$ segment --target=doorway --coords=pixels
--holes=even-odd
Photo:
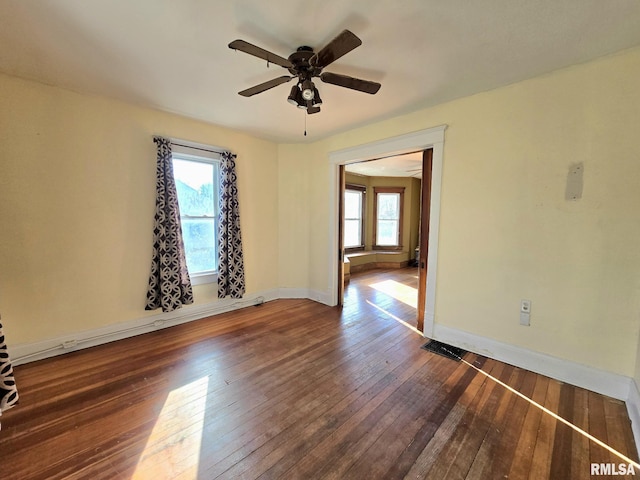
[[[392,317],[421,332],[423,327],[424,309],[419,309],[418,305],[423,304],[426,291],[426,268],[420,268],[420,250],[427,247],[420,244],[421,235],[423,195],[429,195],[430,170],[423,175],[424,152],[418,151],[401,155],[369,160],[345,165],[340,197],[343,205],[340,209],[341,214],[344,279],[344,306],[351,310],[358,306],[368,304]],[[423,176],[428,180],[423,189]]]
[[[425,336],[431,336],[433,332],[435,312],[436,278],[440,204],[440,196],[445,125],[436,127],[350,148],[331,152],[329,156],[332,172],[330,180],[330,203],[331,207],[330,230],[330,256],[337,261],[330,263],[330,302],[334,305],[342,304],[344,259],[342,249],[342,216],[340,199],[344,180],[344,166],[372,159],[400,155],[421,150],[431,150],[431,176],[430,203],[427,209],[429,213],[427,221],[423,224],[428,228],[425,238],[429,247],[427,252],[422,251],[426,256],[424,263],[426,282],[424,300],[418,303],[418,308],[424,308],[424,323],[422,331]]]

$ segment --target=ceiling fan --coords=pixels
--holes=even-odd
[[[323,82],[375,95],[380,88],[381,84],[344,75],[322,71],[323,69],[339,58],[361,45],[362,41],[354,34],[348,30],[344,30],[316,54],[310,46],[301,46],[286,59],[282,57],[242,40],[235,40],[228,45],[231,49],[238,50],[265,60],[269,63],[273,63],[288,69],[291,75],[285,75],[252,87],[238,93],[243,96],[249,97],[288,82],[292,79],[297,79],[297,84],[292,87],[288,100],[292,104],[300,108],[306,109],[308,114],[319,113],[322,102],[318,90],[311,79],[318,77]]]

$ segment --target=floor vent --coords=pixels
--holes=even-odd
[[[460,362],[461,358],[468,352],[463,349],[446,344],[440,342],[435,340],[431,340],[420,348],[440,355],[445,357]]]

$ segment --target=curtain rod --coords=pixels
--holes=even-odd
[[[217,150],[213,148],[203,148],[171,141],[172,146],[173,145],[180,146],[196,150],[204,151],[208,152],[221,154],[227,152],[226,150]]]
[[[181,139],[177,138],[167,137],[160,135],[154,135],[154,137],[158,137],[165,138],[170,141],[172,145],[188,148],[190,149],[219,154],[230,153],[235,156],[235,154],[229,150],[222,147],[208,145]]]

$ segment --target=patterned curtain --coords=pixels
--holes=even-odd
[[[153,137],[157,147],[156,190],[156,201],[152,266],[149,280],[145,310],[153,310],[159,308],[164,312],[169,312],[194,302],[191,283],[187,268],[180,218],[178,200],[173,171],[171,143],[168,139],[160,137]]]
[[[0,417],[3,411],[7,410],[16,404],[18,400],[18,394],[13,374],[13,370],[8,353],[2,328],[2,324],[0,324]]]
[[[240,226],[237,181],[235,166],[235,155],[225,151],[221,156],[220,173],[220,218],[218,236],[218,297],[223,298],[227,296],[234,298],[242,298],[245,292],[245,283],[242,244]]]

